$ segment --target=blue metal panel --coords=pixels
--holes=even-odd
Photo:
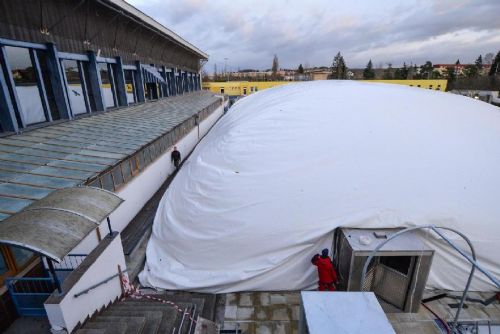
[[[91,108],[89,99],[88,88],[86,80],[84,73],[84,67],[80,61],[77,62],[77,63],[79,74],[80,79],[82,87],[82,91],[86,108],[88,114],[91,112]]]
[[[112,58],[100,57],[96,57],[96,61],[99,62],[104,63],[115,64],[117,63],[116,59]]]
[[[168,79],[165,65],[160,67],[160,72],[162,76],[165,81],[165,84],[162,85],[163,93],[163,97],[167,97],[170,96],[168,84]]]
[[[137,70],[137,67],[134,65],[122,65],[123,69],[126,70]]]
[[[107,69],[110,83],[111,87],[112,95],[114,106],[118,107],[118,102],[116,88],[116,84],[114,76],[114,70],[112,64],[107,63]]]
[[[172,71],[170,72],[170,76],[172,91],[171,89],[173,96],[177,95],[177,88],[176,81],[175,68],[172,68]]]
[[[36,75],[36,79],[39,92],[45,116],[47,121],[52,121],[52,117],[46,93],[45,86],[43,80],[40,66],[37,54],[36,53],[33,49],[30,49],[30,56]]]
[[[53,189],[37,187],[33,187],[31,186],[18,184],[8,183],[0,183],[0,194],[9,197],[19,197],[36,200],[36,199],[40,199],[46,196],[53,191]]]
[[[25,207],[32,203],[33,201],[25,199],[21,199],[17,198],[0,196],[0,211],[4,213],[15,213],[21,210]]]
[[[46,317],[46,312],[43,304],[56,288],[56,284],[52,278],[48,277],[44,277],[40,278],[36,277],[24,277],[22,278],[7,278],[5,281],[17,311],[20,316],[25,316]]]
[[[15,87],[15,85],[12,74],[12,70],[9,63],[7,59],[6,51],[4,47],[0,45],[0,58],[3,60],[2,65],[4,69],[4,74],[6,78],[7,85],[9,89],[14,107],[14,109],[17,121],[19,127],[26,127],[26,122],[23,115],[20,110],[20,104]]]
[[[126,85],[124,73],[123,62],[121,57],[117,57],[116,60],[116,66],[113,66],[113,68],[114,81],[116,85],[115,90],[117,97],[117,101],[119,106],[128,106],[126,91]]]
[[[87,55],[81,54],[76,54],[63,52],[59,52],[58,55],[59,59],[63,59],[81,61],[89,61],[89,57]]]
[[[137,95],[137,102],[142,103],[140,102],[145,102],[144,80],[143,76],[143,72],[141,69],[141,65],[139,61],[136,61],[136,66],[138,70],[134,72],[135,74],[135,81],[136,85],[135,87]]]
[[[56,46],[52,42],[47,45],[47,64],[49,76],[57,108],[62,119],[71,119],[71,115],[67,97],[66,93],[66,89],[64,81],[64,74],[61,68],[58,56],[58,52]]]
[[[36,49],[46,50],[47,46],[43,44],[34,43],[8,39],[0,38],[0,44],[6,45],[9,46],[20,47]]]
[[[13,105],[10,97],[9,90],[7,86],[7,82],[4,75],[2,61],[1,63],[2,57],[0,57],[0,122],[4,131],[18,132],[18,127]]]
[[[88,51],[88,56],[89,60],[88,67],[88,73],[89,81],[87,86],[90,92],[91,91],[94,98],[95,103],[96,111],[105,111],[105,106],[103,93],[101,89],[102,84],[100,75],[97,64],[97,59],[96,55],[94,51]]]

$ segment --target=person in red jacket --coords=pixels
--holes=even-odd
[[[313,265],[317,266],[319,279],[318,284],[318,291],[336,291],[335,284],[338,284],[337,274],[333,266],[332,260],[328,255],[328,249],[323,249],[321,257],[319,254],[315,254],[311,261]]]

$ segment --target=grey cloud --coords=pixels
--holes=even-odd
[[[470,60],[485,52],[495,52],[500,48],[492,37],[472,43],[462,42],[459,37],[454,38],[452,34],[467,31],[500,33],[500,21],[498,17],[500,2],[493,0],[462,1],[458,0],[427,0],[390,4],[385,8],[374,8],[378,5],[368,1],[359,8],[367,6],[367,10],[354,9],[340,10],[323,9],[322,5],[331,6],[329,0],[312,2],[306,6],[302,1],[245,2],[205,1],[177,1],[169,0],[137,5],[138,7],[211,55],[207,70],[212,71],[214,61],[221,68],[225,58],[229,58],[228,65],[233,68],[270,68],[273,54],[278,54],[282,67],[295,67],[306,61],[313,65],[329,65],[334,55],[341,50],[350,66],[359,68],[367,63],[371,49],[375,55],[385,48],[410,43],[424,43],[430,39],[446,34],[451,34],[450,41],[443,41],[443,48],[418,48],[412,51],[396,50],[378,56],[377,61],[399,64],[405,61],[421,62],[427,58],[435,62],[450,62],[459,57]]]

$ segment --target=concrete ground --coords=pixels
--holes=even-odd
[[[298,332],[298,323],[300,315],[300,292],[281,292],[247,292],[226,294],[225,298],[222,325],[222,330],[233,330],[237,329],[246,334],[294,334]],[[396,333],[413,334],[440,334],[445,332],[440,330],[433,314],[421,306],[419,313],[402,313],[393,309],[387,310],[386,314]],[[459,321],[472,322],[500,324],[500,305],[497,301],[487,306],[475,302],[466,302],[468,309],[463,309]],[[456,299],[444,298],[439,300],[428,302],[427,305],[444,320],[451,322],[457,309],[450,308],[449,304],[458,303]],[[468,293],[468,297],[484,300],[492,296],[491,293],[473,293]],[[437,295],[435,291],[428,291],[425,297]]]
[[[19,334],[50,333],[50,325],[46,317],[21,317],[14,321],[10,327],[3,333],[7,334]]]

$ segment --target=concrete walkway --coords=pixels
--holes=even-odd
[[[225,295],[224,319],[219,321],[223,322],[222,329],[227,330],[239,329],[243,334],[293,334],[298,333],[298,323],[300,315],[300,292],[281,292],[253,292],[231,293]],[[403,313],[392,308],[385,313],[397,334],[436,334],[447,333],[440,329],[434,315],[421,306],[418,313]],[[500,305],[497,301],[487,306],[474,302],[467,302],[467,309],[462,310],[460,318],[461,322],[485,324],[488,322],[500,325]],[[457,300],[450,298],[443,298],[426,304],[445,321],[452,322],[456,310],[448,305],[457,303]],[[467,297],[485,300],[491,297],[494,293],[477,293],[471,292]],[[440,293],[435,291],[426,291],[426,298]]]

